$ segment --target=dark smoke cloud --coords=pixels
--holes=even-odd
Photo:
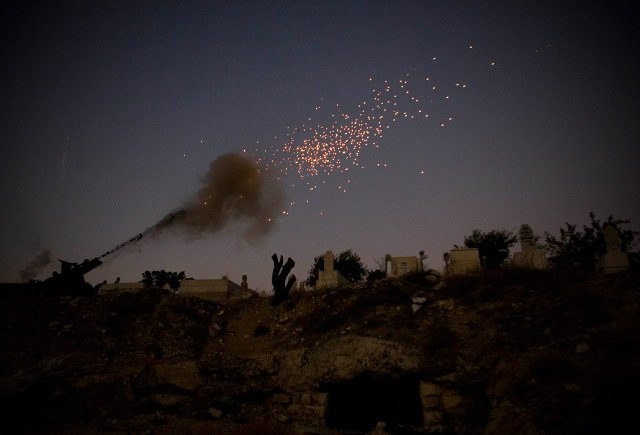
[[[20,282],[27,282],[31,279],[35,279],[40,271],[45,267],[51,263],[51,252],[45,248],[33,259],[29,263],[24,269],[19,272]]]
[[[176,223],[189,232],[195,234],[218,232],[230,222],[238,219],[245,220],[247,227],[244,236],[250,242],[258,240],[273,229],[276,217],[283,207],[283,195],[279,184],[253,162],[238,154],[227,154],[218,158],[211,163],[209,170],[202,182],[202,186],[195,197],[184,206],[184,218]]]
[[[283,208],[284,198],[282,187],[265,169],[249,159],[239,154],[227,154],[219,157],[211,163],[208,172],[201,182],[201,186],[197,193],[180,208],[168,214],[156,224],[106,253],[102,257],[112,254],[127,246],[133,245],[150,236],[156,236],[168,230],[181,230],[190,236],[198,236],[208,233],[216,233],[232,222],[242,222],[246,226],[243,236],[249,243],[255,243],[268,234],[275,226],[277,217]]]

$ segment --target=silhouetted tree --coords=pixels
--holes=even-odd
[[[617,231],[620,237],[622,251],[629,252],[637,243],[636,238],[640,232],[622,228],[623,225],[629,224],[630,220],[615,219],[610,215],[604,223],[595,217],[595,213],[589,212],[590,225],[583,225],[582,231],[578,230],[576,225],[565,223],[565,227],[560,229],[559,239],[545,231],[545,242],[544,247],[549,255],[549,260],[552,265],[559,268],[578,267],[590,270],[594,269],[596,258],[605,252],[604,236],[602,231],[605,226],[613,226]]]
[[[287,281],[287,276],[296,264],[289,256],[285,264],[283,260],[283,256],[278,257],[275,252],[272,256],[273,263],[272,282],[274,293],[272,300],[272,305],[277,305],[289,299],[290,290],[296,282],[296,278],[293,274]]]
[[[142,279],[140,282],[144,284],[146,288],[147,287],[151,287],[153,284],[153,277],[151,272],[147,270],[148,271],[143,272],[142,275],[143,278]]]
[[[367,273],[367,269],[362,263],[360,256],[352,251],[351,249],[347,249],[334,258],[334,269],[339,271],[349,282],[358,282],[363,280]],[[307,283],[312,286],[315,286],[319,276],[319,271],[324,270],[324,255],[320,255],[315,257],[314,258],[314,262],[308,273]]]
[[[172,272],[163,270],[157,271],[146,271],[142,273],[143,280],[139,281],[149,286],[153,285],[154,287],[161,288],[166,284],[175,292],[180,288],[180,281],[184,280],[186,276],[184,271],[178,272]]]
[[[366,274],[366,282],[372,282],[384,279],[387,277],[386,268],[386,257],[383,257],[379,259],[374,259],[375,269],[368,270]]]
[[[509,248],[515,244],[518,237],[511,232],[506,230],[493,230],[485,233],[475,228],[469,236],[465,236],[464,241],[464,246],[468,248],[478,248],[484,270],[498,269],[508,257],[509,253]]]

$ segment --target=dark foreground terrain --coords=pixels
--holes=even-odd
[[[636,272],[612,277],[504,269],[494,274],[460,278],[434,284],[421,277],[294,294],[291,301],[273,308],[267,299],[255,298],[219,304],[151,289],[136,294],[84,297],[39,297],[19,293],[5,294],[0,298],[0,430],[4,433],[134,433],[144,434],[195,433],[364,433],[374,431],[377,422],[384,422],[389,433],[530,434],[635,433],[638,392],[640,388],[640,278]]]

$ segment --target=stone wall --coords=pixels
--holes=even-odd
[[[119,282],[117,283],[106,283],[101,286],[99,292],[100,295],[104,295],[124,293],[138,292],[144,288],[144,283],[136,282]]]
[[[225,277],[218,279],[192,279],[184,280],[180,282],[179,294],[186,296],[197,297],[208,300],[215,301],[223,301],[232,298],[244,298],[249,297],[251,293],[248,288],[244,280],[243,285],[239,285]],[[145,288],[144,283],[134,282],[105,283],[100,287],[99,294],[104,295],[133,292],[138,292]],[[169,289],[167,284],[164,288]]]
[[[464,413],[462,396],[456,390],[449,388],[444,388],[438,383],[423,381],[420,385],[420,394],[423,407],[423,422],[424,428],[429,432],[442,432],[446,429],[444,423],[447,416],[454,414],[459,414]]]
[[[326,393],[313,390],[288,393],[280,392],[273,395],[271,399],[271,410],[273,418],[282,423],[292,422],[298,425],[317,427],[323,427],[325,422],[328,402],[328,394]]]
[[[181,295],[198,297],[204,299],[216,301],[228,299],[233,294],[239,294],[240,286],[226,278],[220,279],[211,279],[183,280],[180,284],[180,291]]]

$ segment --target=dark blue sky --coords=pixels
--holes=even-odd
[[[303,280],[315,254],[353,248],[371,268],[386,254],[411,256],[424,248],[430,267],[441,268],[443,253],[476,228],[514,230],[528,222],[537,234],[556,233],[564,222],[587,224],[589,211],[640,222],[640,14],[633,2],[440,2],[430,1],[306,2],[12,2],[2,13],[0,143],[3,149],[0,281],[16,281],[19,271],[45,247],[56,257],[74,261],[95,257],[152,225],[194,193],[212,160],[231,151],[267,160],[281,152],[288,130],[310,122],[329,126],[333,115],[356,115],[362,102],[372,103],[372,90],[404,79],[431,117],[420,119],[412,100],[398,101],[399,113],[416,114],[389,124],[376,148],[370,143],[361,144],[358,165],[320,177],[283,177],[288,205],[277,229],[254,246],[239,238],[242,222],[213,235],[185,239],[177,234],[160,237],[123,254],[88,275],[89,281],[138,280],[145,269],[183,270],[197,278],[249,275],[250,285],[269,290],[270,256],[274,251],[296,259],[295,273]],[[45,279],[54,264],[39,276]]]

